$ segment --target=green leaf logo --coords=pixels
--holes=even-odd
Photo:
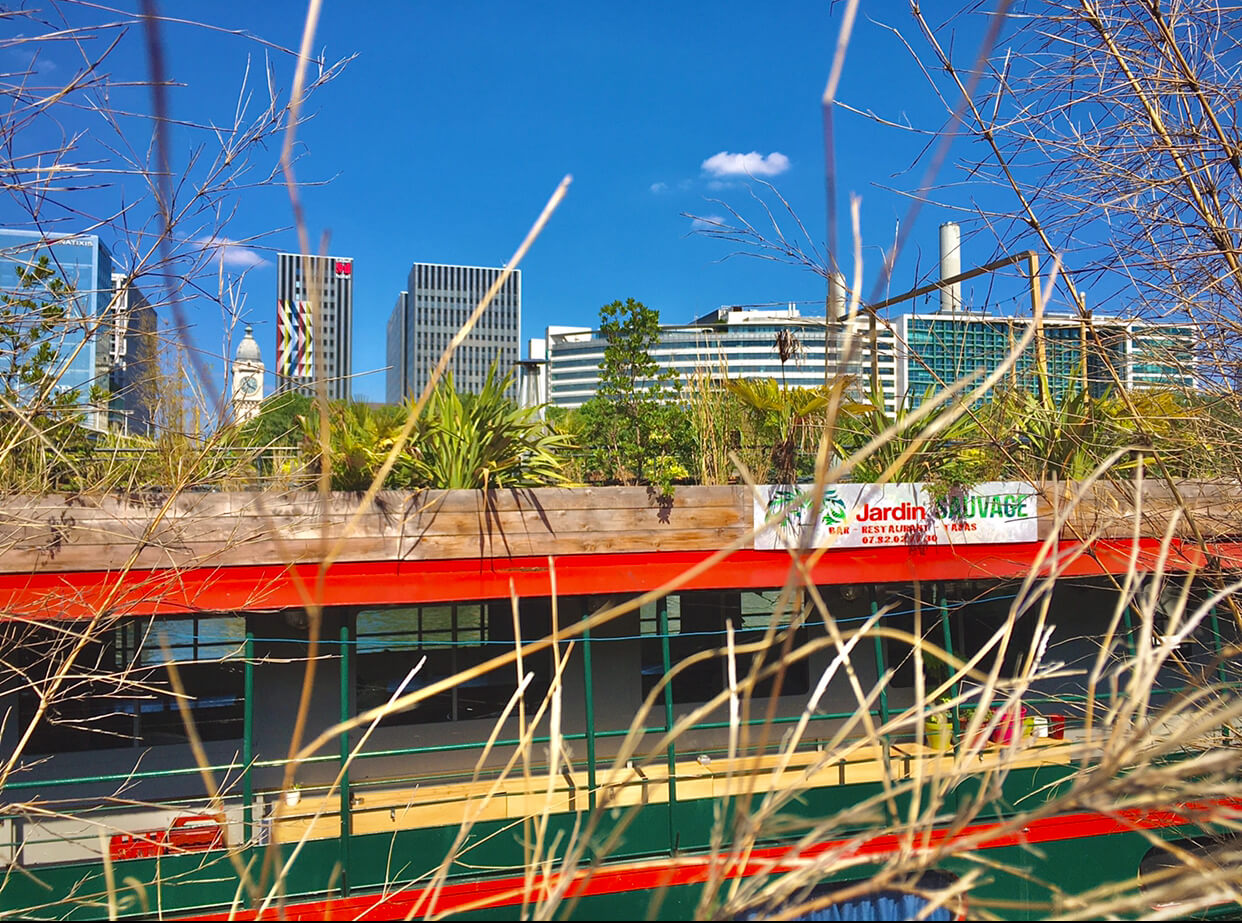
[[[835,488],[825,489],[822,505],[822,522],[826,525],[838,525],[845,521],[847,513],[846,503],[837,494]]]

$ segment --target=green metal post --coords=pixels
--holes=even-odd
[[[883,638],[877,635],[874,640],[875,657],[877,672],[877,681],[882,680],[885,669],[885,663],[883,649]],[[881,689],[879,697],[881,722],[887,725],[889,714],[887,684]],[[870,605],[870,613],[874,616],[878,609],[878,604],[873,595]]]
[[[341,888],[342,896],[348,896],[350,892],[349,878],[350,866],[350,843],[352,834],[350,785],[347,765],[350,749],[350,736],[347,730],[340,733],[340,765],[341,769],[340,798],[340,842]],[[345,724],[351,717],[350,699],[351,683],[349,667],[351,644],[351,628],[352,616],[347,615],[340,631],[340,721]]]
[[[1220,630],[1220,622],[1217,607],[1213,606],[1210,611],[1211,624],[1213,633],[1214,647],[1217,656],[1218,664],[1217,670],[1219,679],[1223,685],[1227,679],[1227,673],[1225,665],[1224,648]]]
[[[243,840],[248,845],[252,842],[253,828],[253,768],[254,670],[254,634],[247,630],[244,650],[243,755]]]
[[[1217,660],[1217,676],[1223,687],[1227,681],[1227,671],[1225,666],[1224,645],[1220,630],[1220,622],[1217,607],[1213,606],[1210,611],[1210,617],[1214,644]],[[1228,724],[1222,726],[1222,736],[1228,739],[1231,735],[1231,730]]]
[[[585,695],[586,740],[588,767],[589,808],[593,811],[596,805],[596,761],[595,720],[593,696],[593,673],[591,637],[589,628],[583,630],[583,664]]]
[[[1127,604],[1123,610],[1123,619],[1126,635],[1126,642],[1132,657],[1137,654],[1137,649],[1134,635],[1132,614],[1130,605]]]
[[[675,765],[676,761],[675,744],[670,740],[667,751],[668,795],[668,832],[670,853],[674,852],[676,841],[674,814],[676,795]],[[657,626],[661,641],[663,673],[666,678],[671,670],[671,657],[667,605],[667,596],[657,601]],[[665,730],[671,730],[674,724],[673,693],[671,683],[666,683],[664,690],[665,720]]]
[[[883,650],[883,638],[877,635],[874,640],[874,648],[877,678],[877,682],[883,682],[885,670],[885,662]],[[887,689],[887,684],[881,687],[879,699],[881,724],[886,725],[889,720],[889,711]],[[887,777],[891,778],[891,771],[889,763],[890,753],[890,737],[886,732],[882,737],[882,745],[881,756]],[[889,827],[896,821],[891,800],[886,799],[884,805],[885,814]],[[874,616],[878,609],[878,604],[875,598],[874,587],[871,591],[870,613]]]
[[[949,611],[946,597],[941,596],[939,603],[944,650],[950,655],[954,654],[953,648],[952,635]],[[955,741],[960,741],[961,737],[960,718],[958,706],[954,706],[951,713],[952,733]],[[955,699],[960,691],[960,682],[954,684],[949,691],[950,696]]]

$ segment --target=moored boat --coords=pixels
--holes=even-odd
[[[1037,917],[1072,911],[1090,890],[1112,883],[1119,914],[1139,915],[1178,896],[1160,862],[1187,852],[1219,855],[1234,804],[1223,795],[1234,770],[1230,590],[1242,553],[1232,529],[1242,492],[1220,483],[1179,484],[1175,500],[1195,521],[1173,521],[1168,489],[1004,484],[939,498],[917,485],[839,485],[814,498],[800,489],[680,488],[668,499],[641,488],[383,492],[369,509],[350,496],[232,494],[10,498],[3,507],[10,545],[0,563],[6,642],[4,696],[3,912],[37,918],[143,915],[250,918],[569,915],[586,919],[759,914],[902,893],[931,902],[929,912]],[[940,714],[948,740],[930,739],[928,716]]]

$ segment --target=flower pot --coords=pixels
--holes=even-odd
[[[953,737],[951,722],[947,714],[939,714],[928,717],[925,721],[925,738],[928,746],[936,750],[947,750],[952,745]]]
[[[992,734],[992,741],[999,744],[1009,744],[1021,737],[1025,716],[1025,707],[1020,707],[1017,716],[1012,712],[1007,712],[1001,716]]]
[[[301,793],[299,789],[295,788],[287,791],[284,794],[284,799],[287,806],[294,807],[300,802],[301,797]]]

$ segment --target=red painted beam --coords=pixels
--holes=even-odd
[[[563,596],[648,591],[669,583],[712,555],[704,552],[649,552],[645,553],[427,561],[346,562],[333,565],[318,588],[318,564],[261,565],[154,571],[0,574],[0,611],[33,619],[88,617],[100,611],[131,615],[297,608],[313,602],[328,606],[379,606],[506,598],[512,590],[522,597],[547,596],[551,591],[550,567],[555,567],[557,592]],[[1036,542],[1010,544],[829,549],[815,560],[812,573],[819,585],[862,584],[1017,578],[1028,574],[1042,546]],[[738,550],[685,584],[688,589],[780,587],[789,577],[790,557],[785,552]],[[1058,550],[1061,576],[1085,576],[1125,572],[1132,560],[1140,571],[1152,570],[1160,553],[1157,539],[1142,539],[1134,551],[1129,541],[1096,541],[1086,553],[1079,544],[1063,543]],[[1209,563],[1229,569],[1242,568],[1242,542],[1211,546],[1212,560],[1192,545],[1175,542],[1165,568],[1173,573]]]

